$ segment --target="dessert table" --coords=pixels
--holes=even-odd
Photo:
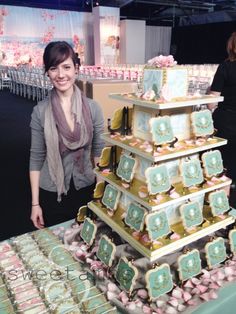
[[[217,290],[217,294],[216,299],[205,302],[204,301],[199,304],[199,300],[195,306],[187,306],[185,310],[180,312],[186,314],[194,313],[195,314],[231,314],[235,312],[236,300],[236,278],[234,278],[234,281],[223,284],[222,287]],[[116,300],[112,300],[117,307],[117,308],[121,313],[140,314],[145,312],[138,310],[128,310],[126,306],[124,306],[121,302]],[[69,230],[74,220],[71,220],[55,226],[49,228],[55,230],[59,228],[64,228],[64,233]],[[98,279],[97,284],[99,287],[106,286],[107,283],[101,284],[101,279]],[[175,252],[171,259],[175,260]],[[234,270],[236,274],[236,265]],[[179,311],[175,313],[180,313]]]
[[[234,274],[234,277],[231,282],[223,280],[219,289],[214,291],[214,300],[204,301],[198,298],[194,305],[186,304],[189,302],[184,302],[185,307],[182,311],[177,310],[177,307],[171,307],[171,311],[152,312],[155,313],[160,313],[164,314],[171,313],[180,313],[188,314],[192,313],[197,314],[231,314],[235,312],[236,300],[236,262],[233,257],[231,264],[225,265],[221,265],[220,269],[225,269],[231,267]],[[76,254],[76,250],[81,248],[82,241],[77,237],[79,229],[74,220],[70,220],[54,226],[50,227],[54,234],[65,243],[66,248],[72,252],[74,256],[80,256]],[[117,313],[140,314],[145,313],[149,313],[148,311],[144,311],[142,307],[134,309],[130,308],[130,303],[126,304],[114,298],[109,301],[117,307]],[[107,287],[112,284],[117,284],[114,279],[108,279],[105,277],[98,278],[94,275],[96,286],[108,296],[109,292]],[[82,260],[84,268],[92,274],[93,270],[87,262],[87,258]],[[173,291],[167,294],[169,299],[167,299],[167,295],[160,297],[160,300],[169,302],[170,300],[169,296],[173,293]],[[168,258],[171,264],[176,258],[176,253],[171,253]],[[183,303],[181,299],[176,301]],[[195,282],[195,283],[197,287],[197,282]],[[176,290],[175,286],[174,290]]]

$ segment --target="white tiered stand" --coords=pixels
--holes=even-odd
[[[101,203],[92,201],[87,205],[90,209],[125,240],[134,248],[144,256],[145,256],[152,262],[165,255],[173,252],[191,243],[231,224],[234,222],[234,218],[226,215],[225,220],[211,215],[209,208],[204,206],[204,216],[210,223],[202,227],[198,227],[196,232],[192,233],[186,232],[181,222],[171,225],[171,230],[182,233],[181,239],[173,241],[164,239],[162,246],[154,245],[148,246],[143,244],[132,236],[132,231],[123,221],[123,216],[125,209],[119,207],[111,218],[107,213],[107,211]],[[167,194],[159,204],[154,203],[151,197],[141,198],[138,193],[139,188],[147,183],[135,178],[129,188],[125,188],[122,184],[120,178],[113,173],[105,173],[95,168],[96,175],[123,193],[146,208],[149,212],[164,209],[168,206],[187,200],[191,197],[199,196],[218,189],[228,187],[231,183],[231,179],[217,181],[213,186],[203,185],[201,189],[191,190],[185,189],[183,194],[183,186],[181,182],[174,184],[175,190],[181,195],[176,199],[172,199]],[[219,147],[228,143],[225,139],[214,137],[200,146],[192,146],[163,154],[156,155],[151,152],[146,152],[141,148],[130,145],[133,139],[110,136],[110,133],[104,133],[103,138],[107,143],[121,147],[121,148],[154,163],[177,159],[186,156]],[[134,95],[130,94],[111,94],[110,97],[133,105],[134,109],[140,106],[146,110],[156,111],[181,109],[190,113],[194,110],[194,106],[199,106],[222,101],[223,97],[206,96],[183,99],[173,102],[158,102],[141,100]]]

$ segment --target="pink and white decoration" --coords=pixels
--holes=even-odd
[[[87,45],[92,35],[90,30],[92,27],[91,13],[40,9],[23,7],[9,6],[0,6],[0,36],[1,40],[0,47],[0,52],[4,54],[5,57],[1,63],[5,65],[15,66],[21,64],[28,64],[30,60],[32,66],[41,66],[43,50],[47,43],[51,41],[64,40],[70,43],[76,52],[78,52],[82,63],[84,62],[89,63],[94,61],[86,59],[92,55],[86,56],[85,54]]]
[[[160,55],[148,60],[148,65],[151,66],[159,68],[172,67],[176,65],[177,63],[174,59],[172,55],[165,56],[161,55]]]

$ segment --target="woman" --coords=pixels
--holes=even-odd
[[[217,130],[217,136],[228,139],[228,145],[222,146],[221,150],[224,162],[224,166],[227,168],[227,172],[228,176],[232,178],[235,183],[236,181],[236,166],[235,162],[236,158],[236,154],[235,150],[236,144],[236,31],[230,37],[227,43],[227,48],[228,58],[224,62],[220,64],[215,74],[211,87],[211,94],[218,96],[220,95],[224,96],[224,101],[218,104],[212,104],[208,106],[210,109],[214,110],[213,117],[214,121],[214,125]]]
[[[50,93],[48,98],[40,102],[34,108],[31,119],[31,143],[30,166],[30,178],[32,197],[32,202],[31,219],[36,228],[41,228],[59,223],[76,217],[77,212],[79,207],[86,204],[91,200],[94,187],[95,177],[93,171],[93,163],[97,163],[103,146],[103,142],[100,136],[104,128],[104,121],[102,111],[96,102],[85,97],[80,91],[75,82],[77,71],[76,61],[76,56],[72,48],[67,42],[50,42],[45,49],[43,57],[45,71],[49,77],[54,87]]]

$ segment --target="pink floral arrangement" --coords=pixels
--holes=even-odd
[[[150,89],[146,91],[141,97],[146,100],[154,100],[156,96],[155,92],[151,89]]]
[[[73,37],[73,43],[75,46],[79,45],[80,41],[78,35],[75,34]]]
[[[21,56],[24,56],[29,55],[33,66],[42,66],[42,63],[43,47],[40,46],[39,43],[34,42],[30,42],[26,44],[22,42],[14,40],[10,41],[12,42],[7,42],[3,41],[2,44],[1,49],[5,54],[5,58],[0,62],[4,65],[13,66],[20,64],[20,60]]]
[[[172,55],[165,56],[161,55],[159,56],[157,56],[149,60],[148,61],[148,65],[153,66],[159,68],[168,67],[172,67],[176,65],[177,63],[174,59]]]
[[[31,58],[29,54],[27,54],[20,56],[20,57],[18,61],[18,64],[28,64],[30,62]]]
[[[55,30],[55,26],[49,26],[45,33],[44,34],[42,40],[43,43],[47,43],[51,41],[53,38]]]

